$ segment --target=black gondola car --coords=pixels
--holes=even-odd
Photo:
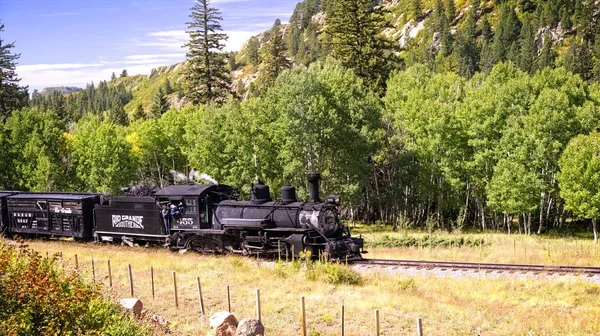
[[[94,237],[96,241],[120,242],[132,245],[135,242],[155,242],[168,243],[169,233],[165,229],[162,223],[161,208],[156,202],[153,197],[142,197],[116,196],[110,198],[109,204],[105,205],[98,205],[94,211],[95,225],[95,230]]]
[[[4,191],[0,191],[0,233],[5,233],[8,226],[8,212],[6,198],[7,197],[18,193],[16,192]]]
[[[9,222],[9,229],[11,233],[62,237],[73,237],[78,239],[87,240],[92,238],[93,224],[93,210],[100,200],[100,195],[94,194],[54,193],[20,193],[6,197]]]

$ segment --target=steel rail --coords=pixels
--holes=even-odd
[[[504,264],[484,263],[462,262],[434,261],[400,260],[376,259],[363,259],[349,262],[350,264],[357,265],[392,266],[410,268],[417,268],[451,270],[470,270],[493,271],[524,272],[549,273],[560,273],[585,274],[590,276],[595,275],[600,275],[600,267],[575,266],[547,265],[515,264]]]

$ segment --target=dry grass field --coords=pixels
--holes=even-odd
[[[80,268],[91,280],[91,259],[95,260],[96,281],[105,284],[107,294],[119,297],[129,297],[127,263],[132,265],[135,295],[143,301],[146,309],[167,319],[176,335],[205,335],[209,329],[207,320],[200,317],[196,281],[197,275],[201,278],[207,315],[227,308],[227,293],[226,286],[230,286],[232,311],[239,319],[255,315],[255,289],[261,289],[262,317],[268,335],[301,335],[301,296],[306,297],[308,335],[340,335],[340,306],[345,303],[345,335],[374,335],[374,309],[380,309],[381,335],[416,335],[415,318],[422,317],[425,335],[476,335],[479,329],[482,335],[600,335],[600,307],[597,303],[600,292],[600,286],[581,281],[564,280],[501,279],[495,280],[393,276],[379,273],[358,275],[344,266],[308,265],[301,263],[279,265],[275,263],[233,256],[217,256],[189,253],[182,255],[162,249],[84,244],[62,241],[29,241],[28,245],[44,254],[62,252],[66,267],[74,267],[74,254],[78,255]],[[598,264],[597,249],[586,241],[495,235],[484,235],[489,244],[479,248],[374,248],[366,257],[542,263]],[[174,305],[172,278],[172,271],[178,272],[179,310]],[[155,268],[156,295],[154,300],[151,294],[150,267]],[[111,260],[114,287],[108,288],[107,259]],[[401,235],[405,233],[366,233],[367,238],[378,239],[380,235]]]
[[[372,242],[379,242],[383,240],[396,241],[401,240],[405,237],[414,237],[419,238],[432,237],[438,240],[451,242],[461,239],[482,240],[484,245],[470,247],[465,244],[461,247],[451,246],[416,247],[401,246],[397,247],[369,247],[365,258],[397,259],[480,262],[526,264],[600,266],[600,246],[591,239],[568,237],[529,236],[515,234],[509,235],[501,233],[479,233],[451,234],[446,232],[420,233],[402,230],[393,233],[390,227],[378,227],[358,226],[352,231],[354,235],[361,234],[367,243]]]

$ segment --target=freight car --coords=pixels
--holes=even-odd
[[[340,222],[338,211],[339,207],[339,196],[331,195],[323,202],[319,195],[320,174],[308,174],[310,199],[306,202],[298,201],[294,186],[286,185],[281,188],[281,200],[273,201],[269,187],[261,183],[251,186],[251,199],[247,201],[237,201],[238,191],[228,185],[214,184],[201,185],[197,184],[173,185],[159,190],[151,196],[115,196],[106,198],[99,194],[35,193],[0,192],[0,226],[5,233],[31,236],[58,237],[68,237],[99,242],[148,245],[157,244],[180,250],[217,253],[237,253],[247,255],[273,256],[278,255],[298,256],[309,251],[313,256],[324,255],[333,259],[361,259],[362,239],[351,237],[349,229]]]

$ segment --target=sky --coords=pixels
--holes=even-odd
[[[193,0],[0,0],[0,20],[6,26],[0,37],[8,43],[15,42],[13,52],[22,54],[16,69],[23,85],[29,85],[29,92],[52,86],[73,86],[82,87],[93,81],[108,80],[114,71],[118,76],[123,69],[127,69],[129,75],[150,73],[151,69],[161,66],[174,64],[185,60],[186,49],[181,47],[189,40],[185,30]],[[288,20],[299,0],[212,0],[210,5],[222,11],[222,28],[229,36],[225,50],[238,50],[250,37],[271,27],[278,17],[283,23]]]

